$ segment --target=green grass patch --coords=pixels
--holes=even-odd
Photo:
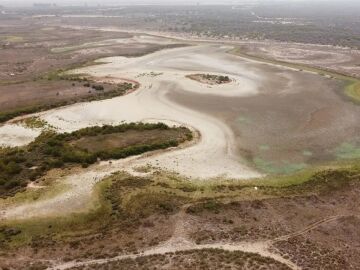
[[[338,159],[359,159],[360,157],[360,147],[352,143],[345,142],[343,143],[335,149],[335,154]]]
[[[256,168],[263,172],[271,174],[291,174],[304,169],[308,166],[304,163],[295,163],[283,162],[280,164],[270,161],[265,160],[260,158],[255,158],[253,162],[255,163]]]
[[[24,220],[2,221],[0,224],[0,246],[5,250],[15,248],[22,246],[30,246],[33,248],[48,246],[52,246],[55,242],[65,242],[72,241],[73,237],[77,236],[86,235],[90,233],[95,233],[98,229],[108,225],[110,220],[111,208],[110,202],[104,198],[105,190],[111,185],[111,181],[106,180],[99,183],[94,190],[92,207],[90,211],[86,213],[73,214],[61,217],[47,217]]]
[[[350,97],[351,99],[356,101],[356,102],[360,103],[360,80],[354,79],[349,79],[348,82],[347,87],[346,85],[345,91],[346,95]]]
[[[43,120],[38,117],[29,117],[23,120],[22,121],[25,126],[32,129],[41,129],[50,128],[49,124],[44,120]]]
[[[332,168],[323,168],[313,169],[289,176],[278,176],[270,178],[238,181],[239,180],[229,180],[189,181],[180,176],[164,172],[156,172],[152,175],[145,177],[132,176],[123,172],[116,173],[97,184],[93,196],[94,200],[87,213],[75,214],[57,218],[52,217],[2,222],[0,224],[0,246],[5,250],[26,245],[36,248],[52,246],[56,243],[60,244],[70,242],[79,237],[104,232],[113,228],[129,232],[137,230],[149,216],[169,216],[177,213],[179,209],[186,206],[187,213],[195,215],[205,212],[220,213],[223,206],[229,203],[245,200],[258,200],[283,196],[292,196],[336,192],[344,188],[349,188],[351,183],[360,180],[360,166],[358,162],[352,165],[342,166]]]
[[[13,205],[29,203],[44,200],[55,197],[56,195],[67,191],[70,187],[69,185],[58,182],[50,181],[42,181],[41,184],[42,188],[27,189],[26,192],[20,192],[16,193],[13,197],[9,197],[5,199],[0,199],[0,204],[3,206],[9,207]]]

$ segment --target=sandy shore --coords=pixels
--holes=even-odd
[[[40,135],[41,131],[40,129],[31,129],[23,126],[19,124],[5,124],[7,125],[0,126],[0,147],[10,147],[23,146],[28,144],[32,141],[38,136]]]
[[[194,179],[226,178],[243,179],[260,177],[263,175],[247,165],[239,150],[252,148],[250,153],[271,157],[278,153],[280,161],[288,159],[278,149],[285,149],[286,154],[299,155],[304,160],[303,150],[312,142],[319,147],[320,154],[328,146],[320,144],[325,136],[332,139],[334,145],[352,136],[354,129],[355,117],[360,112],[352,105],[345,104],[328,86],[333,82],[315,75],[250,61],[228,54],[229,46],[205,44],[196,46],[164,50],[138,58],[114,57],[97,60],[103,64],[81,68],[74,73],[87,73],[96,78],[126,79],[139,82],[140,86],[138,90],[127,95],[107,100],[81,103],[44,112],[37,115],[61,132],[69,132],[90,126],[108,124],[114,125],[126,122],[164,122],[171,125],[183,125],[197,131],[201,136],[197,142],[188,146],[155,154],[129,158],[108,163],[96,164],[81,172],[57,180],[70,185],[70,189],[50,199],[4,209],[2,216],[6,218],[24,218],[53,214],[60,215],[87,209],[91,200],[93,186],[102,179],[113,172],[124,170],[134,174],[134,167],[149,166],[179,174]],[[212,86],[186,78],[188,74],[200,74],[228,75],[232,79],[230,83]],[[39,135],[33,131],[27,131],[24,141],[10,134],[0,138],[0,144],[24,145]],[[344,130],[351,131],[345,134],[328,132],[338,121],[343,122]],[[9,126],[5,125],[0,129],[5,135]],[[326,100],[335,104],[331,107],[326,107]],[[299,124],[307,128],[299,133]],[[262,145],[266,141],[277,147]],[[340,115],[345,115],[348,121],[343,121]],[[296,145],[299,149],[287,151]],[[241,133],[236,133],[239,126]],[[307,101],[312,96],[312,102]]]
[[[243,160],[236,152],[235,140],[232,132],[226,124],[215,118],[180,105],[168,98],[168,93],[172,91],[186,91],[205,95],[224,96],[249,96],[257,94],[257,83],[260,79],[257,75],[247,70],[244,64],[229,59],[225,53],[227,48],[209,46],[194,47],[166,50],[139,58],[131,58],[117,57],[98,60],[109,63],[77,70],[76,72],[87,73],[95,77],[125,78],[138,81],[141,85],[138,90],[128,95],[107,100],[77,104],[45,112],[39,114],[41,118],[62,132],[75,130],[89,126],[108,124],[118,124],[124,122],[155,122],[159,121],[175,125],[184,125],[198,131],[201,136],[197,143],[190,146],[156,155],[147,155],[93,166],[82,173],[70,176],[58,180],[70,185],[71,189],[53,198],[28,204],[7,208],[2,214],[3,218],[25,218],[52,214],[56,208],[56,215],[84,210],[90,200],[93,186],[104,177],[116,171],[123,170],[134,172],[133,168],[146,165],[180,174],[190,178],[205,179],[220,177],[241,179],[258,177],[262,175],[246,166]],[[229,84],[213,87],[185,78],[185,76],[198,71],[210,72],[231,73],[233,81]],[[23,143],[29,142],[31,136],[29,136]],[[38,135],[34,133],[33,138]],[[219,58],[219,54],[224,56]]]
[[[223,176],[231,178],[249,178],[261,175],[246,167],[239,156],[234,153],[235,146],[234,137],[230,129],[223,123],[216,119],[180,105],[167,98],[167,94],[172,91],[187,91],[207,95],[230,96],[248,96],[257,94],[257,86],[255,82],[259,80],[256,75],[246,71],[245,67],[230,61],[220,61],[217,54],[224,54],[226,48],[222,48],[207,46],[166,50],[139,58],[113,57],[115,58],[100,59],[109,63],[86,68],[76,71],[82,73],[87,73],[93,76],[107,76],[132,79],[140,82],[141,86],[139,90],[127,96],[102,101],[76,105],[46,113],[41,117],[47,122],[63,131],[72,131],[83,127],[104,124],[117,124],[122,122],[153,121],[167,121],[191,127],[199,131],[201,135],[201,139],[199,143],[191,147],[162,155],[155,159],[149,158],[139,161],[136,165],[148,164],[179,173],[188,177],[201,178],[209,178]],[[213,71],[229,73],[235,70],[244,75],[232,75],[233,82],[225,85],[210,87],[183,77],[187,74],[200,70],[215,72]],[[209,53],[199,53],[205,50]]]

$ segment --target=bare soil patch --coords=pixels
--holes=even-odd
[[[360,78],[360,69],[359,65],[360,61],[360,55],[359,50],[356,50],[348,48],[340,48],[336,47],[307,44],[272,42],[254,42],[256,43],[246,44],[246,43],[241,46],[240,51],[251,56],[263,57],[269,59],[307,65],[321,68],[321,69],[334,71],[351,76]]]
[[[97,83],[92,79],[77,77],[60,77],[54,81],[52,80],[42,80],[29,83],[24,87],[20,84],[14,84],[7,86],[6,92],[0,97],[0,104],[4,105],[0,111],[0,123],[5,122],[13,118],[37,112],[48,110],[55,108],[80,102],[99,100],[111,98],[129,93],[138,88],[139,84],[136,82],[119,81],[115,84],[106,82]],[[1,94],[1,86],[0,88],[0,96]]]
[[[90,196],[98,196],[99,205],[86,214],[82,212],[58,218],[35,218],[24,221],[2,220],[0,224],[0,268],[26,269],[64,266],[83,261],[85,266],[75,269],[128,268],[202,268],[211,269],[242,268],[289,269],[281,262],[287,260],[306,269],[360,269],[359,233],[359,166],[349,167],[345,170],[331,170],[312,175],[309,181],[291,186],[271,186],[225,181],[220,176],[217,183],[191,182],[175,174],[167,174],[149,166],[138,176],[118,173],[100,183],[90,195],[93,186],[109,167],[84,173],[74,185],[86,185]],[[141,71],[147,74],[143,91],[123,100],[108,100],[102,106],[112,105],[98,118],[88,117],[88,113],[102,107],[93,105],[76,106],[47,116],[62,127],[78,128],[98,120],[111,122],[120,118],[110,118],[114,114],[142,119],[154,116],[193,124],[203,132],[198,148],[192,151],[184,151],[180,160],[193,171],[201,161],[207,170],[234,172],[234,168],[227,158],[236,156],[232,151],[234,132],[238,151],[261,170],[271,173],[289,173],[307,164],[332,160],[342,156],[354,158],[358,155],[359,110],[337,93],[343,89],[341,83],[314,75],[256,63],[241,65],[231,56],[221,56],[223,62],[202,56],[194,62],[183,54],[170,52],[173,58],[156,59],[160,70],[169,73],[149,72],[155,66],[150,57],[133,65],[144,64],[143,70],[137,69],[132,76],[138,76]],[[85,167],[101,158],[121,157],[153,149],[143,145],[144,141],[156,145],[155,149],[178,145],[169,140],[160,146],[155,136],[159,135],[163,139],[185,140],[184,133],[146,131],[141,134],[128,133],[125,139],[113,134],[102,134],[100,144],[96,138],[102,128],[97,128],[91,136],[81,140],[81,132],[92,132],[91,128],[74,134],[64,156],[60,139],[50,140],[45,149],[46,161],[40,164],[40,170],[56,165],[59,157],[65,157],[67,162],[80,163]],[[169,79],[177,77],[168,71],[178,67],[213,69],[203,65],[210,59],[226,72],[240,71],[253,80],[261,70],[261,79],[252,95],[230,97],[204,95],[201,86],[192,92],[177,81],[168,83]],[[2,161],[3,171],[11,174],[23,169],[25,177],[37,164],[22,165],[30,159],[21,149],[10,154]],[[75,51],[87,54],[103,50],[97,40],[89,44],[60,44],[55,53],[71,53]],[[255,254],[238,250],[226,251],[224,245],[245,242],[255,250],[259,244],[272,246],[271,258],[262,256],[264,249]],[[61,204],[73,206],[81,196],[74,187],[73,193],[63,193]],[[155,163],[162,158],[176,165],[178,156],[163,155],[150,159]],[[40,201],[38,205],[42,203],[53,210],[60,206],[59,201]],[[132,147],[109,153],[100,151],[128,145]],[[7,42],[20,43],[25,39],[13,36],[6,38]],[[202,245],[198,250],[184,251],[189,243],[193,246]],[[142,256],[141,251],[154,251],[152,256]],[[119,76],[118,66],[114,65],[112,72]],[[164,103],[140,103],[160,99]],[[159,80],[153,90],[154,73]],[[159,95],[159,89],[168,90],[165,94]],[[205,248],[208,243],[219,249]],[[114,44],[110,42],[106,44],[106,50]],[[134,104],[143,106],[134,111]],[[243,73],[250,67],[254,72]],[[171,246],[173,253],[165,252]],[[203,154],[196,157],[196,150]],[[175,109],[176,104],[184,104]],[[120,103],[125,108],[118,109]],[[123,255],[129,257],[115,259]]]
[[[0,28],[1,45],[0,56],[0,116],[6,120],[11,119],[3,116],[13,114],[17,111],[22,111],[22,114],[34,112],[45,105],[47,109],[80,101],[84,99],[97,99],[99,93],[93,89],[86,87],[80,82],[68,81],[53,75],[62,71],[81,66],[91,64],[94,60],[104,57],[116,55],[121,55],[130,57],[143,55],[166,48],[180,46],[175,43],[153,44],[149,42],[132,40],[135,36],[127,33],[112,33],[87,29],[79,30],[55,26],[51,27],[46,27],[31,19],[17,20],[8,20],[2,17],[1,21],[5,26]],[[111,86],[104,84],[104,92],[114,90]]]
[[[88,63],[99,58],[116,55],[119,55],[131,57],[144,55],[155,51],[174,46],[180,46],[170,42],[166,44],[139,43],[130,39],[134,37],[132,34],[120,32],[107,32],[91,29],[78,29],[66,28],[58,26],[46,27],[32,20],[25,20],[19,20],[3,21],[4,27],[0,27],[0,36],[12,36],[22,37],[22,41],[12,42],[2,38],[1,46],[0,79],[4,82],[10,83],[16,81],[30,80],[50,71],[54,71],[60,69],[67,69]],[[71,46],[73,50],[61,50],[54,52],[55,48],[66,48]],[[114,41],[118,40],[120,42],[111,42],[107,45],[102,43],[109,41]]]
[[[84,262],[83,266],[73,269],[103,269],[100,267],[169,267],[197,267],[213,265],[223,270],[230,265],[236,267],[245,263],[244,270],[251,265],[289,269],[275,259],[245,252],[236,251],[236,243],[247,243],[250,248],[260,243],[268,243],[272,247],[268,254],[278,254],[298,266],[313,269],[322,269],[332,263],[335,269],[358,269],[359,240],[356,234],[359,213],[358,208],[359,176],[358,171],[349,172],[331,171],[303,184],[279,188],[273,187],[261,187],[258,193],[251,192],[255,187],[234,183],[225,185],[215,184],[211,186],[192,183],[175,176],[156,173],[143,177],[136,177],[125,174],[116,174],[103,183],[105,187],[101,193],[106,207],[86,217],[57,220],[32,221],[27,224],[9,223],[0,231],[3,265],[19,269],[35,264],[48,266],[57,265],[71,268],[71,263]],[[187,250],[187,243],[202,245],[204,250]],[[68,228],[71,232],[64,231],[65,224],[70,221],[72,225]],[[165,243],[170,243],[172,239],[179,239],[170,248]],[[167,254],[166,247],[176,251]],[[233,248],[226,248],[226,244],[233,244]],[[219,248],[209,250],[205,246]],[[177,248],[186,251],[176,252]],[[23,234],[32,236],[24,238]]]

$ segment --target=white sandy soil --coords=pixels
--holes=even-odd
[[[62,132],[71,131],[90,126],[106,124],[119,124],[123,122],[155,122],[159,121],[187,126],[199,132],[201,136],[198,142],[188,147],[155,155],[149,155],[117,161],[110,164],[95,165],[83,173],[68,177],[65,182],[71,184],[71,189],[54,198],[6,209],[2,217],[9,218],[23,218],[47,215],[52,213],[61,214],[83,210],[85,205],[91,198],[91,191],[95,183],[111,173],[120,170],[125,170],[132,172],[135,167],[150,165],[157,168],[174,172],[191,178],[206,179],[218,177],[234,178],[239,179],[259,177],[259,173],[247,167],[241,157],[235,153],[236,149],[233,132],[222,122],[209,116],[187,108],[178,104],[166,96],[171,91],[189,91],[206,95],[229,96],[246,96],[258,94],[258,83],[262,81],[260,76],[248,69],[245,62],[241,62],[236,58],[225,53],[229,48],[205,45],[201,46],[166,50],[138,58],[113,57],[99,60],[108,63],[78,70],[75,72],[86,73],[96,77],[126,78],[138,81],[141,85],[138,90],[128,95],[107,100],[77,104],[45,112],[40,113],[41,118]],[[200,72],[222,74],[227,74],[234,80],[230,83],[216,86],[210,86],[185,78],[186,75]],[[9,134],[9,139],[13,145],[17,143]],[[32,134],[34,138],[39,134]]]
[[[36,137],[40,135],[41,131],[40,129],[32,129],[16,124],[6,124],[8,125],[0,126],[0,147],[13,147],[26,145],[33,141]]]

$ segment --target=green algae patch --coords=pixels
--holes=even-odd
[[[345,142],[343,143],[335,149],[335,154],[338,159],[359,159],[360,157],[360,147],[353,143]]]

